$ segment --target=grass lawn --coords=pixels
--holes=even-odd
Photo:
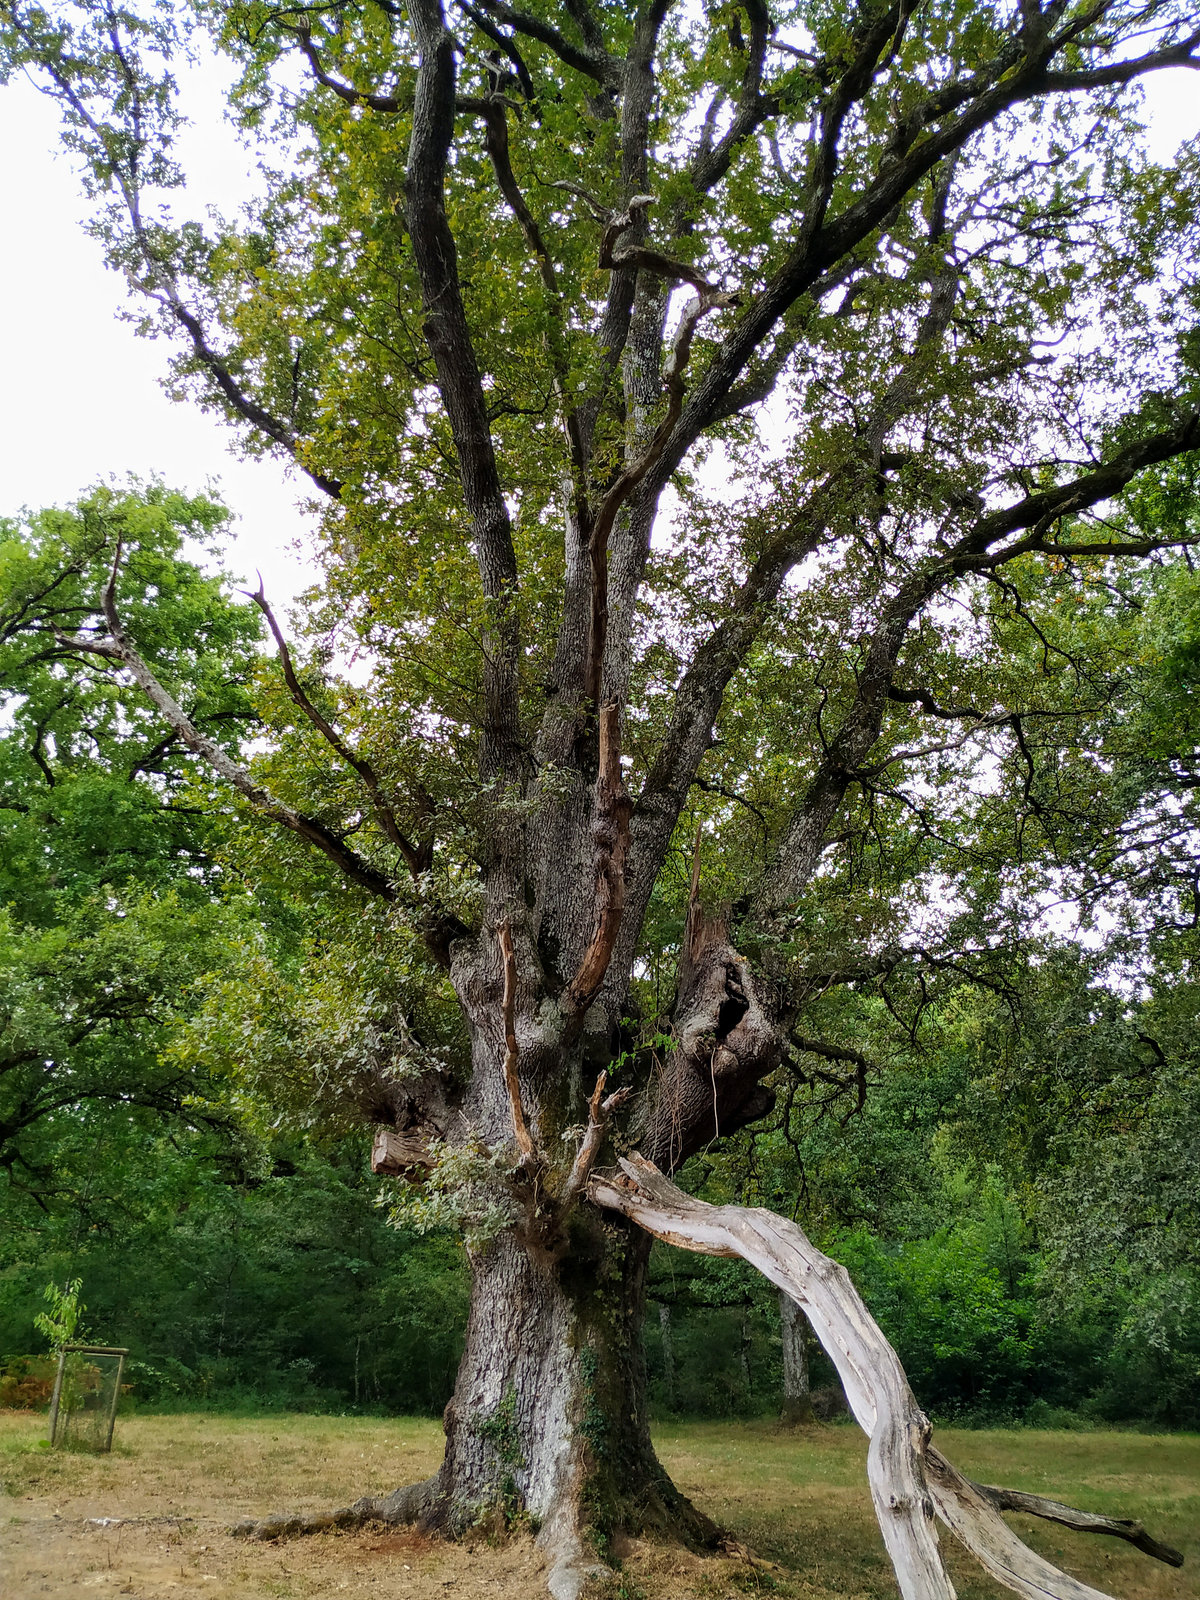
[[[253,1600],[331,1597],[413,1600],[522,1600],[539,1595],[543,1562],[527,1540],[445,1546],[409,1533],[332,1535],[268,1546],[233,1541],[224,1530],[236,1518],[276,1509],[320,1509],[429,1474],[440,1453],[440,1427],[431,1421],[274,1416],[249,1419],[201,1415],[121,1418],[113,1455],[95,1458],[41,1449],[44,1418],[0,1411],[0,1594],[7,1600],[119,1594],[150,1600]],[[819,1600],[897,1595],[864,1484],[866,1440],[849,1425],[782,1434],[769,1424],[682,1423],[656,1430],[661,1459],[683,1489],[750,1548],[754,1560],[699,1561],[677,1551],[639,1544],[626,1553],[619,1600],[729,1600],[750,1593]],[[972,1477],[1051,1495],[1090,1509],[1143,1519],[1154,1534],[1186,1552],[1182,1572],[1156,1563],[1122,1543],[1016,1517],[1020,1533],[1057,1564],[1123,1600],[1200,1600],[1200,1435],[945,1431],[937,1435],[940,1446]],[[994,1600],[1000,1593],[968,1558],[950,1555],[961,1600]]]

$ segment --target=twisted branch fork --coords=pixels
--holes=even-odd
[[[603,496],[587,537],[592,598],[584,682],[584,699],[592,708],[600,705],[608,622],[607,563],[609,537],[620,511],[662,457],[683,411],[684,395],[683,373],[689,361],[695,331],[701,319],[715,309],[739,304],[739,295],[720,290],[689,266],[638,244],[615,250],[617,240],[636,223],[655,199],[650,195],[634,195],[623,212],[608,223],[602,235],[598,265],[610,271],[633,267],[652,272],[673,282],[689,282],[698,292],[684,309],[661,373],[668,400],[667,412],[639,457],[620,472]]]
[[[516,962],[510,924],[506,919],[497,930],[504,966],[504,987],[502,1003],[506,1046],[504,1073],[515,1139],[520,1153],[519,1166],[525,1170],[544,1167],[545,1161],[530,1132],[523,1105],[519,1080],[519,1053],[515,1025]],[[621,1088],[604,1098],[603,1092],[607,1078],[607,1071],[601,1071],[588,1102],[589,1112],[588,1124],[561,1194],[563,1207],[574,1203],[583,1193],[614,1112],[628,1100],[634,1091],[628,1087]]]

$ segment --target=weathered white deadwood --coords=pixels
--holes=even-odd
[[[1020,1512],[1058,1523],[1076,1531],[1101,1533],[1125,1540],[1152,1557],[1174,1567],[1183,1566],[1184,1558],[1181,1552],[1153,1538],[1139,1521],[1127,1519],[1116,1519],[1078,1509],[1048,1498],[1013,1489],[976,1483],[972,1486],[998,1510]]]
[[[620,1162],[624,1177],[597,1173],[587,1189],[594,1203],[618,1211],[664,1241],[698,1253],[745,1259],[802,1306],[813,1329],[837,1368],[853,1415],[869,1438],[868,1476],[877,1518],[905,1600],[953,1600],[955,1592],[943,1564],[933,1520],[935,1513],[996,1580],[1030,1600],[1108,1600],[1101,1592],[1065,1574],[1024,1545],[1003,1520],[998,1509],[1009,1492],[984,1488],[965,1478],[931,1443],[931,1427],[913,1396],[898,1357],[867,1310],[844,1268],[815,1248],[797,1225],[762,1208],[710,1205],[684,1194],[651,1163],[638,1156]],[[1068,1521],[1068,1508],[1027,1495],[1019,1508],[1093,1531],[1108,1531],[1130,1539],[1130,1527],[1076,1512],[1077,1522]]]
[[[583,1191],[600,1150],[613,1112],[627,1101],[633,1091],[628,1087],[622,1088],[605,1098],[603,1092],[607,1079],[607,1073],[603,1071],[598,1076],[593,1093],[589,1098],[589,1120],[563,1191],[563,1203],[571,1201]]]

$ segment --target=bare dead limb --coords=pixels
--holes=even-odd
[[[506,1049],[504,1065],[505,1080],[512,1118],[514,1136],[521,1154],[522,1164],[532,1164],[538,1160],[536,1147],[529,1131],[524,1112],[519,1081],[519,1051],[515,1029],[516,964],[510,924],[506,919],[499,927],[498,934],[504,965],[504,982],[502,1004]]]
[[[797,1225],[764,1209],[709,1205],[684,1194],[650,1163],[637,1156],[620,1162],[623,1175],[592,1175],[587,1194],[596,1204],[616,1210],[663,1240],[698,1253],[745,1259],[803,1306],[816,1334],[838,1370],[853,1414],[870,1439],[868,1475],[879,1524],[905,1600],[953,1600],[954,1591],[944,1567],[932,1520],[934,1511],[998,1582],[1031,1600],[1104,1600],[1102,1593],[1058,1570],[1022,1543],[1002,1519],[996,1497],[1009,1493],[973,1485],[931,1444],[931,1426],[917,1406],[898,1358],[867,1310],[844,1268],[817,1250]],[[1121,1523],[1102,1529],[1089,1514],[1057,1508],[1081,1519],[1089,1531],[1117,1532]]]
[[[263,614],[276,644],[285,680],[293,701],[341,759],[358,775],[367,790],[381,827],[387,838],[396,846],[413,876],[418,876],[430,866],[430,849],[415,846],[401,830],[390,805],[383,794],[381,782],[373,767],[348,744],[317,708],[302,686],[294,669],[289,647],[266,598],[260,573],[258,591],[244,591]]]
[[[437,1165],[425,1137],[406,1134],[385,1126],[381,1126],[376,1130],[371,1155],[371,1169],[374,1173],[386,1175],[420,1176]]]
[[[299,812],[278,799],[254,779],[247,770],[234,761],[222,747],[199,730],[145,662],[125,633],[116,607],[115,588],[124,548],[118,543],[108,582],[102,596],[102,609],[110,632],[107,639],[58,634],[60,641],[76,649],[113,660],[125,668],[183,742],[236,789],[263,815],[282,825],[322,850],[348,878],[388,901],[396,898],[393,882],[351,848],[346,841],[318,819]]]
[[[1127,1541],[1146,1554],[1173,1567],[1181,1567],[1184,1563],[1183,1553],[1154,1539],[1139,1521],[1112,1518],[1068,1506],[1055,1500],[1021,1491],[973,1482],[972,1487],[1000,1511],[1019,1512],[1055,1522],[1077,1531],[1110,1535]]]
[[[589,1098],[589,1121],[563,1192],[563,1202],[572,1201],[583,1191],[599,1152],[613,1112],[628,1100],[633,1091],[628,1086],[602,1099],[607,1076],[603,1070],[598,1077],[592,1094]]]
[[[600,242],[598,264],[603,268],[612,268],[614,250],[620,237],[639,223],[648,209],[655,204],[655,197],[646,193],[632,196],[623,212],[608,217]]]
[[[570,1019],[577,1024],[603,983],[620,928],[625,902],[625,870],[632,804],[624,789],[620,766],[620,707],[611,703],[602,707],[599,720],[599,766],[596,791],[596,812],[594,828],[597,926],[576,973],[565,993],[564,1005]]]
[[[248,1519],[233,1525],[229,1531],[235,1537],[266,1541],[292,1536],[355,1528],[374,1523],[401,1525],[416,1522],[433,1506],[438,1494],[439,1478],[435,1477],[397,1489],[387,1496],[361,1498],[350,1506],[324,1513],[277,1513],[261,1519]]]

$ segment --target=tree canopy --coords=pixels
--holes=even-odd
[[[915,1051],[965,987],[1013,1018],[1041,976],[1056,904],[1087,934],[1120,922],[1131,983],[1161,958],[1185,970],[1195,921],[1190,700],[1200,385],[1196,147],[1152,162],[1138,124],[1142,81],[1200,63],[1200,22],[1186,0],[765,6],[479,0],[320,5],[32,6],[6,0],[3,50],[57,100],[95,205],[95,226],[142,308],[143,330],[174,341],[173,387],[227,416],[247,451],[283,453],[324,503],[323,583],[296,651],[259,593],[279,664],[260,684],[271,748],[238,754],[204,723],[203,672],[188,692],[120,584],[139,540],[119,538],[59,647],[134,684],[174,737],[237,794],[245,827],[229,853],[308,899],[322,925],[293,1015],[264,1018],[280,1098],[334,1095],[379,1125],[378,1167],[419,1178],[438,1218],[458,1217],[474,1251],[471,1317],[438,1478],[355,1510],[453,1528],[518,1495],[555,1553],[552,1592],[574,1596],[588,1573],[584,1533],[654,1520],[707,1535],[654,1463],[641,1402],[645,1243],[617,1218],[745,1254],[808,1305],[836,1362],[856,1295],[788,1225],[717,1219],[643,1163],[589,1187],[592,1165],[615,1138],[670,1173],[692,1157],[800,1099],[861,1112],[884,1064]],[[932,1504],[970,1545],[994,1510],[932,1450],[892,1353],[876,1331],[858,1341],[852,1404],[898,1475],[885,1530],[906,1594],[949,1592],[921,1505]],[[240,219],[199,218],[176,162],[181,62],[199,45],[233,67],[229,114],[260,160],[261,192]],[[1157,1088],[1170,1100],[1168,1051],[1148,1034]],[[353,994],[362,1002],[349,1049],[337,1015]],[[1133,1060],[1112,1016],[1113,1059]],[[1017,1075],[1037,1083],[1036,1048]]]

